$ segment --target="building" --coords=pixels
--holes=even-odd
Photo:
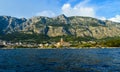
[[[0,41],[0,47],[5,47],[6,46],[6,42],[1,40]]]
[[[64,38],[61,38],[59,43],[58,41],[55,45],[57,48],[62,47],[69,47],[70,45],[70,43],[68,42],[66,42],[62,39]]]

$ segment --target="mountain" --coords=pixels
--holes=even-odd
[[[16,31],[17,29],[16,28],[20,27],[21,24],[27,21],[27,19],[23,18],[19,19],[14,17],[8,16],[0,16],[0,34],[11,33]]]
[[[56,17],[50,18],[51,17],[38,16],[27,19],[23,18],[17,18],[9,16],[0,16],[0,34],[6,34],[10,33],[19,32],[29,34],[37,33],[39,34],[43,34],[47,35],[51,37],[67,35],[82,36],[82,37],[87,36],[89,36],[97,38],[112,37],[116,36],[120,36],[120,23],[118,23],[106,20],[105,21],[94,18],[89,17],[75,16],[68,17],[63,14],[61,15],[60,15]]]

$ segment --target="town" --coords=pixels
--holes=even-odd
[[[39,43],[41,44],[34,43],[20,42],[11,42],[0,40],[0,48],[8,48],[6,49],[13,48],[77,48],[80,47],[78,48],[84,47],[97,47],[95,46],[97,42],[93,41],[89,41],[85,42],[87,41],[82,41],[76,44],[75,44],[68,42],[64,41],[62,37],[60,40],[61,41],[56,42],[52,42],[48,43],[50,42],[46,43]],[[101,46],[96,46],[99,47]],[[91,45],[92,45],[93,46],[91,46]]]
[[[60,41],[56,43],[56,42],[48,43],[36,44],[38,43],[33,43],[19,42],[15,42],[17,43],[11,42],[0,40],[0,47],[3,48],[55,48],[66,47],[70,47],[71,44],[69,42],[65,42],[61,37],[61,40]]]

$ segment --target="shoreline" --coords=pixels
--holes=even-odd
[[[33,48],[35,47],[31,48],[27,47],[28,48],[16,48],[18,47],[14,48],[10,48],[5,47],[1,48],[0,49],[109,49],[120,48],[120,47],[77,47],[79,48],[75,47],[71,47],[59,48]]]

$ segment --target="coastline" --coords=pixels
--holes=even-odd
[[[120,47],[69,47],[57,48],[39,48],[33,47],[34,48],[27,47],[23,48],[19,48],[15,47],[17,48],[11,47],[12,48],[4,47],[2,48],[0,48],[1,49],[109,49],[120,48]]]

